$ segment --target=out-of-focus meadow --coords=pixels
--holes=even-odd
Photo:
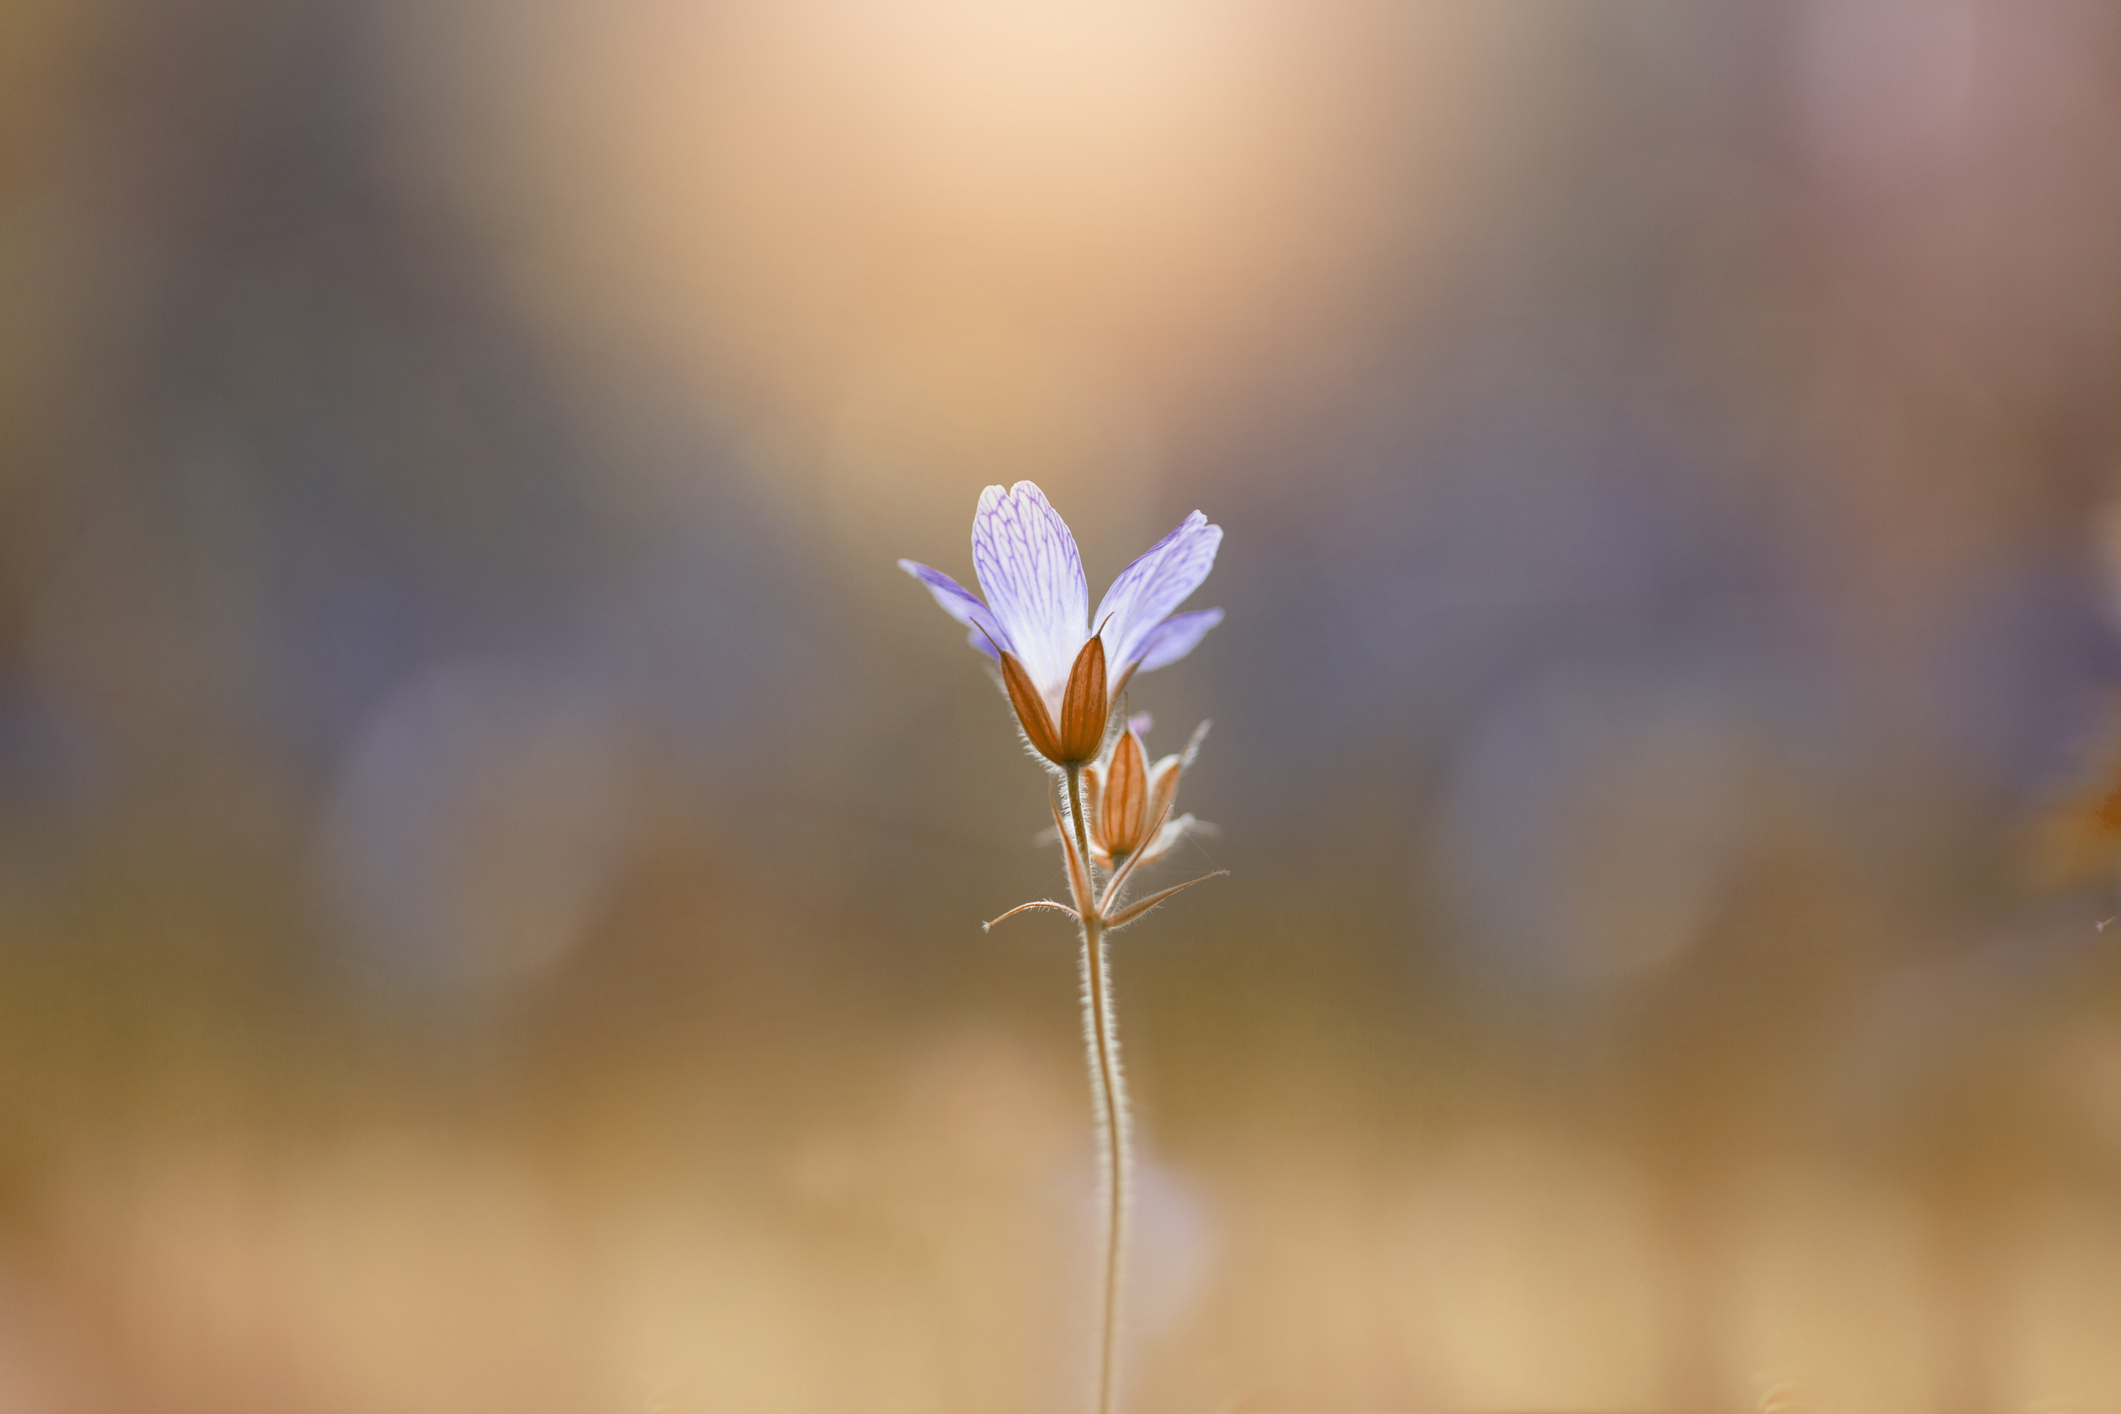
[[[1145,1411],[1817,1408],[1852,1413],[2121,1410],[2121,931],[2107,881],[2041,888],[2030,822],[2089,770],[2121,653],[2121,14],[2103,0],[1618,0],[1597,4],[1259,0],[14,0],[0,32],[0,1410],[8,1414],[757,1414],[1075,1411],[1087,1393],[1096,1241],[1072,935],[1054,918],[977,921],[1062,887],[1041,785],[977,656],[892,561],[909,555],[969,578],[966,530],[981,485],[1039,480],[1082,538],[1093,589],[1196,505],[1228,531],[1201,605],[1229,615],[1189,660],[1135,684],[1162,750],[1216,720],[1183,805],[1224,828],[1161,872],[1231,871],[1117,940],[1118,1003],[1143,1133],[1130,1407]]]

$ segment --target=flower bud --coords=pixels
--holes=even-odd
[[[1122,733],[1115,743],[1106,771],[1100,798],[1099,832],[1105,851],[1116,860],[1133,854],[1141,847],[1150,822],[1147,764],[1140,740],[1131,729]]]

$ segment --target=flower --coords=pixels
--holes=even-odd
[[[1210,724],[1202,722],[1183,751],[1149,764],[1140,738],[1151,723],[1146,713],[1130,719],[1105,758],[1085,771],[1087,835],[1092,857],[1100,867],[1113,868],[1139,855],[1138,863],[1150,863],[1166,854],[1191,831],[1213,828],[1199,824],[1190,814],[1172,817],[1178,783],[1197,755]]]
[[[1074,537],[1037,485],[1027,480],[1009,489],[989,485],[981,495],[972,527],[973,564],[985,601],[939,570],[906,559],[898,565],[926,585],[943,610],[972,630],[969,641],[1001,666],[1003,684],[1029,742],[1044,757],[1068,770],[1080,769],[1098,756],[1106,740],[1111,709],[1135,672],[1154,670],[1184,657],[1223,616],[1220,608],[1173,614],[1209,573],[1223,532],[1196,510],[1115,578],[1092,619],[1087,612],[1087,587]]]

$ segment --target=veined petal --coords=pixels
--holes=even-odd
[[[1139,671],[1149,671],[1176,661],[1190,652],[1207,632],[1222,621],[1224,613],[1220,607],[1172,616],[1152,630],[1143,646]]]
[[[986,605],[947,574],[909,559],[902,559],[897,562],[900,568],[923,583],[928,588],[938,604],[955,619],[972,630],[969,642],[998,662],[1000,651],[1014,651],[1011,640],[999,621]]]
[[[1223,533],[1197,510],[1117,577],[1098,607],[1095,621],[1102,627],[1110,616],[1107,638],[1116,672],[1123,673],[1144,656],[1152,632],[1204,581],[1213,564]],[[1199,638],[1197,633],[1180,651],[1162,659],[1173,662]]]
[[[982,493],[971,532],[975,572],[995,617],[1008,632],[1008,644],[1043,692],[1057,695],[1088,635],[1086,625],[1087,587],[1073,534],[1034,483],[1021,480],[1010,490],[991,485]]]

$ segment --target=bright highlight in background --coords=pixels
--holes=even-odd
[[[657,350],[655,373],[738,409],[770,482],[808,504],[821,486],[900,526],[919,525],[997,475],[1117,494],[1155,469],[1158,426],[1215,406],[1218,386],[1303,359],[1358,318],[1377,278],[1418,286],[1429,247],[1463,215],[1470,146],[1487,130],[1502,19],[1444,6],[915,0],[873,3],[549,6],[484,82],[485,105],[452,96],[460,125],[506,133],[503,183],[487,146],[448,149],[423,128],[412,156],[495,232],[530,298],[571,338]],[[404,44],[417,51],[433,43],[431,19],[413,13]],[[484,28],[464,28],[457,44],[484,43]]]

